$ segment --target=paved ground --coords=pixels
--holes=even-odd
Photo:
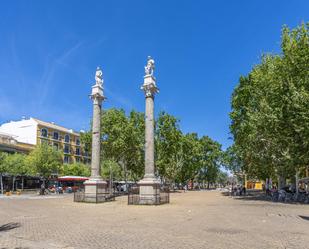
[[[121,197],[112,203],[96,204],[73,203],[71,195],[58,198],[0,198],[0,248],[33,248],[38,249],[49,248],[53,249],[64,248],[120,248],[148,249],[155,248],[235,248],[239,249],[258,248],[286,248],[309,249],[309,219],[309,205],[282,204],[251,200],[242,200],[224,196],[218,191],[202,191],[173,194],[171,196],[171,204],[159,206],[127,206],[127,197]]]

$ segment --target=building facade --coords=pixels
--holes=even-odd
[[[33,150],[35,146],[27,143],[22,143],[17,141],[12,135],[1,132],[0,133],[0,151],[1,151],[9,153],[20,153],[27,154],[32,150]]]
[[[19,121],[13,121],[5,123],[0,126],[0,134],[9,134],[16,142],[16,144],[25,145],[33,148],[39,144],[46,143],[54,148],[63,152],[63,162],[66,163],[76,163],[74,162],[90,163],[91,158],[88,151],[85,150],[81,144],[80,139],[80,134],[70,129],[48,122],[33,118],[28,119],[24,119]]]

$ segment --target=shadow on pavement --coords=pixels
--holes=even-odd
[[[299,215],[299,217],[305,220],[309,221],[309,216],[305,216]]]
[[[231,192],[223,192],[222,195],[224,196],[228,196],[233,197],[233,199],[237,200],[254,201],[259,201],[274,202],[271,199],[271,197],[267,196],[266,195],[263,191],[247,191],[246,195],[237,196],[233,196],[229,193]]]
[[[0,232],[3,232],[11,230],[17,228],[21,226],[20,223],[6,223],[8,224],[1,225],[0,228]]]
[[[272,203],[279,203],[293,205],[308,205],[308,204],[297,202],[283,202],[273,201],[270,196],[266,196],[265,192],[254,190],[256,191],[252,191],[248,190],[246,195],[238,196],[233,196],[233,199],[237,200],[252,201],[262,201]],[[232,197],[230,194],[230,192],[223,192],[222,195],[224,196],[228,196]]]

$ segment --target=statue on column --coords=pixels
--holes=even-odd
[[[103,89],[103,73],[101,69],[99,68],[101,67],[97,67],[96,71],[95,76],[96,85],[98,85],[102,87]]]
[[[147,61],[147,65],[143,68],[145,68],[145,76],[153,76],[153,74],[155,66],[155,61],[150,57],[152,56],[148,56]]]

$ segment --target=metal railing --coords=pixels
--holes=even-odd
[[[128,194],[128,205],[160,205],[165,204],[170,202],[169,190],[169,186],[161,186],[155,187],[154,193],[156,194],[152,195],[145,195],[147,194],[140,195],[140,188],[138,185],[137,187],[133,187],[129,189]]]
[[[114,201],[116,196],[114,192],[107,192],[101,193],[103,192],[98,192],[98,188],[96,193],[85,193],[84,187],[78,191],[74,192],[74,202],[84,202],[95,203],[99,203],[111,201]]]

